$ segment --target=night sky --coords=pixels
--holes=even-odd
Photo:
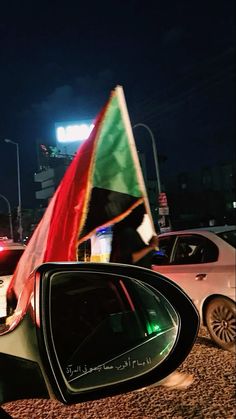
[[[22,207],[27,208],[38,205],[34,198],[33,174],[37,170],[36,141],[51,143],[55,141],[54,122],[66,120],[93,119],[107,100],[111,90],[118,84],[123,85],[132,124],[145,123],[152,129],[156,139],[158,154],[167,158],[161,167],[161,177],[174,176],[178,173],[202,165],[209,165],[219,162],[232,161],[234,150],[235,62],[235,45],[233,0],[204,1],[180,0],[133,1],[65,2],[63,7],[56,2],[33,2],[9,0],[0,4],[0,193],[8,198],[12,206],[17,205],[16,147],[2,140],[8,138],[19,143],[20,151],[22,194]],[[139,149],[150,155],[152,151],[150,139],[144,130],[137,128],[135,132]],[[0,199],[0,211],[6,208]]]

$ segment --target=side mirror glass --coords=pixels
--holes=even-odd
[[[162,294],[150,286],[141,283],[135,280],[120,275],[88,272],[80,272],[54,273],[50,282],[50,313],[51,335],[54,345],[56,356],[65,381],[71,391],[81,391],[126,381],[141,375],[155,368],[168,356],[174,345],[178,334],[179,324],[178,315],[172,306]]]

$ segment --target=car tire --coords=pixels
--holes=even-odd
[[[206,311],[206,324],[209,332],[212,339],[217,345],[226,350],[233,352],[235,352],[236,346],[236,306],[234,302],[226,298],[222,297],[217,297],[210,301],[207,306]]]

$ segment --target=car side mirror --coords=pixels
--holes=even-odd
[[[34,286],[33,320],[36,338],[35,344],[31,346],[30,360],[35,359],[39,365],[49,393],[63,402],[72,403],[99,398],[147,386],[164,378],[175,370],[189,354],[198,332],[199,317],[195,307],[185,293],[168,279],[150,270],[127,265],[92,263],[47,263],[38,267],[34,273]],[[23,398],[32,397],[27,384]],[[17,327],[8,334],[15,334],[17,340]],[[2,340],[7,334],[0,336],[0,353]],[[1,377],[0,384],[4,387],[4,377]],[[28,322],[26,328],[33,330]],[[27,334],[23,333],[27,341]]]

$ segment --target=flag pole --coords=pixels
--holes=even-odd
[[[118,86],[114,89],[116,91],[123,120],[126,130],[132,154],[137,170],[137,174],[140,187],[143,194],[144,200],[144,204],[148,215],[150,219],[151,226],[154,234],[156,234],[153,220],[149,203],[147,193],[143,176],[136,147],[135,141],[129,116],[125,98],[124,93],[122,86]]]

